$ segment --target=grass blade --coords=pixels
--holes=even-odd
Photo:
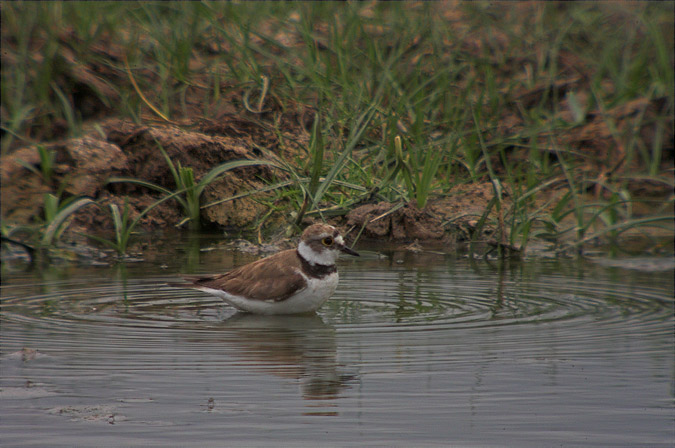
[[[87,198],[80,198],[65,207],[56,214],[44,233],[41,241],[43,245],[48,246],[52,244],[54,238],[61,226],[71,215],[84,206],[94,203],[93,199]]]
[[[369,107],[356,121],[351,129],[347,144],[342,152],[334,163],[324,180],[319,186],[312,200],[314,204],[318,204],[325,193],[330,186],[337,175],[344,166],[347,158],[351,153],[360,140],[377,110],[377,103],[372,103]]]
[[[237,160],[224,163],[214,168],[205,175],[196,186],[195,189],[197,196],[200,196],[206,186],[213,182],[217,177],[230,170],[242,167],[265,165],[277,168],[282,168],[276,163],[269,161],[257,159],[247,159],[243,160]]]

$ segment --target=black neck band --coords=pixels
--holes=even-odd
[[[302,265],[302,269],[305,274],[311,277],[320,279],[337,271],[336,265],[330,265],[312,264],[304,258],[300,252],[296,251]]]

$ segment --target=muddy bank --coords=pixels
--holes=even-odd
[[[180,189],[171,166],[189,168],[197,181],[221,164],[237,160],[281,161],[289,171],[261,165],[231,170],[206,187],[200,198],[200,215],[200,228],[236,236],[250,231],[257,243],[292,234],[325,211],[326,218],[353,238],[442,245],[478,240],[501,245],[538,237],[547,241],[582,240],[594,231],[658,215],[672,215],[674,139],[672,94],[651,71],[642,42],[672,42],[672,20],[657,21],[651,30],[635,18],[671,19],[669,14],[649,14],[640,7],[588,10],[529,3],[481,8],[448,2],[400,4],[402,16],[423,24],[413,37],[400,32],[396,9],[376,3],[359,5],[352,17],[336,4],[329,15],[286,4],[286,15],[262,15],[254,8],[249,37],[242,36],[228,10],[215,8],[208,16],[216,25],[199,31],[175,72],[156,53],[167,46],[162,33],[150,33],[144,21],[131,21],[130,28],[113,26],[91,35],[73,25],[61,8],[41,10],[64,20],[49,27],[26,28],[20,20],[8,20],[14,13],[31,15],[32,4],[7,6],[2,29],[2,68],[24,80],[27,95],[49,85],[42,93],[13,104],[2,97],[3,145],[0,162],[3,229],[13,229],[10,236],[34,245],[49,222],[46,199],[90,198],[97,202],[74,213],[61,240],[90,244],[81,234],[113,235],[112,205],[129,210],[129,221],[140,220],[137,230],[152,232],[192,226],[179,199],[159,200]],[[575,17],[583,15],[637,33],[622,57],[636,83],[633,91],[617,84],[618,74],[603,72],[613,65],[594,61],[614,40],[595,40]],[[338,174],[318,201],[310,204],[298,183],[310,180],[314,163],[309,145],[315,117],[320,117],[325,150],[320,175]],[[414,201],[419,185],[412,185],[430,151],[438,149],[439,171],[429,184],[429,200],[421,210]],[[374,41],[384,54],[398,47],[402,53],[385,67],[378,58],[363,58]],[[355,119],[372,104],[377,106],[360,136],[348,143]],[[541,32],[542,41],[529,39],[550,24],[569,23],[574,28],[559,36]],[[175,9],[177,22],[155,23],[158,32],[191,17],[188,4]],[[335,55],[344,52],[350,71],[334,72]],[[392,159],[392,140],[400,136],[406,155]],[[311,40],[298,24],[311,17]],[[54,68],[48,83],[41,77],[43,65]],[[355,24],[353,41],[335,37],[352,34],[343,24]],[[651,89],[644,88],[643,78],[657,81]],[[110,178],[130,178],[137,182],[110,182]],[[297,214],[314,216],[297,224]],[[120,2],[119,18],[130,11]],[[246,51],[250,39],[257,51]],[[311,81],[323,71],[326,79]],[[349,154],[340,152],[351,142]]]
[[[197,181],[216,165],[235,160],[273,160],[278,156],[288,160],[301,156],[299,145],[280,145],[278,136],[260,121],[243,116],[224,115],[217,121],[204,120],[175,124],[140,125],[124,119],[109,119],[98,122],[94,130],[79,138],[43,144],[55,157],[50,179],[43,176],[38,146],[23,147],[1,158],[0,166],[2,179],[2,220],[13,225],[29,225],[39,221],[44,209],[45,194],[60,191],[62,196],[87,197],[94,199],[100,205],[87,207],[74,215],[65,236],[84,242],[80,234],[110,234],[114,229],[108,205],[116,203],[121,210],[128,202],[131,220],[166,195],[152,189],[126,182],[109,183],[110,178],[125,177],[151,182],[172,192],[178,189],[170,167],[160,148],[164,149],[174,165],[192,168]],[[345,215],[330,218],[331,222],[349,233],[348,239],[361,238],[451,246],[458,242],[474,239],[502,242],[509,240],[506,227],[500,227],[500,214],[514,203],[508,188],[502,189],[502,212],[493,207],[485,213],[495,193],[492,183],[485,181],[456,185],[440,196],[432,196],[424,209],[420,210],[414,203],[393,203],[373,200],[357,205]],[[260,193],[223,202],[201,210],[201,228],[240,234],[260,228],[264,224],[268,233],[278,233],[275,228],[288,226],[292,221],[291,210],[270,212],[271,193]],[[287,173],[268,166],[252,166],[229,171],[207,187],[201,199],[202,205],[261,189],[272,182],[288,179]],[[185,213],[178,201],[171,199],[158,205],[140,220],[140,228],[149,232],[172,228],[184,221]],[[666,197],[670,186],[645,180],[628,184],[631,193],[642,196]],[[572,134],[565,136],[568,144],[587,149],[589,138],[600,148],[599,140],[612,138],[604,132],[598,132],[594,141],[588,134],[595,121],[579,129],[575,142]],[[568,190],[561,174],[536,200],[540,204],[562,195]],[[608,176],[627,168],[623,158],[596,167],[594,176]],[[289,141],[306,141],[308,137],[304,127],[290,125],[287,129]],[[602,196],[605,192],[592,190],[588,193]],[[509,155],[515,159],[521,154],[513,150]],[[635,103],[644,112],[648,105]],[[499,161],[495,160],[496,169],[500,169]]]
[[[133,220],[148,207],[163,197],[164,193],[130,183],[120,182],[110,183],[109,179],[117,177],[133,178],[153,183],[173,192],[177,187],[169,165],[159,147],[165,150],[173,164],[192,168],[197,181],[216,165],[235,160],[273,160],[280,149],[277,139],[266,127],[241,117],[221,117],[220,122],[202,121],[182,126],[168,124],[140,125],[121,119],[109,119],[98,123],[97,130],[83,137],[41,145],[56,155],[51,179],[41,177],[41,162],[37,146],[24,147],[2,158],[0,165],[2,172],[2,220],[18,225],[27,225],[36,222],[43,212],[45,194],[59,190],[66,196],[84,196],[96,200],[101,207],[91,206],[75,214],[69,228],[69,233],[111,233],[114,226],[108,210],[108,204],[116,204],[122,209],[128,202]],[[489,182],[472,185],[459,185],[442,198],[433,199],[422,211],[412,202],[408,204],[381,202],[365,203],[356,207],[344,217],[333,217],[330,222],[350,231],[352,239],[358,231],[364,238],[400,241],[422,241],[449,242],[468,238],[493,194]],[[239,233],[253,229],[270,209],[260,200],[267,198],[264,192],[202,209],[201,218],[202,228],[223,230]],[[268,166],[253,166],[229,171],[205,189],[201,202],[205,204],[264,188],[270,182],[287,178],[286,173]],[[140,227],[148,232],[174,227],[184,219],[184,213],[178,201],[170,199],[151,210],[140,222]],[[270,216],[266,224],[289,225],[290,211]],[[284,146],[286,153],[279,153],[281,157],[290,158],[298,154],[288,154],[289,146]],[[296,128],[295,140],[303,139],[302,131]],[[265,152],[258,148],[271,148]]]
[[[44,144],[45,148],[55,152],[55,162],[51,179],[46,179],[26,168],[27,163],[40,172],[40,158],[36,147],[26,147],[2,158],[2,219],[15,224],[30,224],[41,214],[44,203],[43,194],[59,189],[67,196],[85,196],[97,200],[102,207],[89,207],[86,211],[75,215],[71,228],[89,232],[112,230],[112,221],[106,211],[108,204],[115,203],[121,208],[128,199],[132,219],[164,195],[151,189],[125,182],[108,183],[109,178],[126,177],[151,182],[170,191],[178,189],[170,167],[160,149],[164,149],[175,166],[191,167],[197,180],[217,165],[234,160],[265,158],[251,144],[251,137],[221,133],[216,134],[208,124],[201,123],[188,129],[172,125],[137,125],[128,120],[111,119],[98,124],[103,134],[91,133],[84,137],[61,142]],[[202,198],[203,204],[261,188],[274,177],[270,168],[265,165],[234,169],[205,188]],[[203,209],[201,216],[204,227],[235,228],[250,226],[267,208],[251,198],[240,198]],[[141,226],[146,230],[154,230],[177,225],[184,215],[177,200],[168,200],[155,208],[142,219]],[[228,129],[221,123],[220,131]],[[284,173],[274,173],[278,177]]]
[[[65,196],[85,196],[96,200],[101,207],[90,206],[75,214],[66,235],[112,233],[113,223],[107,206],[116,203],[120,209],[128,202],[133,220],[148,207],[162,198],[164,194],[135,184],[121,182],[109,183],[109,178],[124,177],[145,180],[175,192],[176,186],[171,170],[160,149],[164,149],[174,164],[193,168],[197,180],[215,166],[228,161],[245,159],[271,160],[270,153],[265,154],[258,148],[273,141],[264,129],[238,118],[232,123],[221,122],[217,128],[210,122],[184,128],[172,125],[137,125],[128,120],[111,119],[100,123],[99,131],[80,138],[43,145],[47,149],[55,152],[55,160],[52,179],[40,177],[40,159],[37,147],[26,147],[2,158],[2,220],[20,225],[34,223],[43,211],[45,194],[60,188]],[[331,222],[349,233],[349,239],[359,234],[362,238],[407,242],[418,241],[442,244],[469,239],[493,194],[491,183],[458,185],[442,198],[433,198],[422,211],[413,203],[372,202],[359,205],[345,216],[330,218]],[[265,197],[265,193],[228,201],[202,210],[201,217],[202,228],[224,230],[239,234],[252,230],[269,210],[260,199]],[[267,166],[254,166],[230,171],[206,188],[201,203],[205,204],[263,188],[274,179],[285,179],[286,173]],[[185,216],[177,200],[168,200],[151,210],[140,222],[140,227],[149,232],[175,227]],[[276,214],[266,223],[268,227],[288,225],[292,219],[290,212]],[[487,236],[495,231],[488,225],[483,231]],[[240,129],[243,122],[248,126],[245,132]],[[29,170],[26,165],[34,166],[35,171]],[[309,224],[313,219],[305,219],[304,224]]]

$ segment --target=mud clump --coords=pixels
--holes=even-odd
[[[494,195],[493,186],[488,182],[473,184],[457,185],[443,197],[430,201],[424,209],[419,209],[413,201],[399,208],[389,202],[361,205],[347,214],[347,224],[357,229],[364,228],[363,237],[377,239],[388,239],[394,241],[421,241],[429,243],[446,243],[450,244],[471,239],[477,229],[477,223],[485,212]],[[480,230],[482,237],[491,236],[496,230],[493,225],[484,225]],[[511,203],[509,192],[504,189],[502,196],[504,206],[508,207]],[[496,221],[497,212],[493,208],[488,217]]]
[[[409,203],[402,207],[395,210],[393,205],[387,202],[373,204],[367,204],[356,208],[346,215],[348,225],[359,228],[365,225],[364,235],[369,238],[386,238],[397,241],[428,240],[441,240],[445,234],[440,217],[425,209],[419,209],[414,203]]]
[[[250,159],[263,159],[262,154],[253,148],[246,139],[225,135],[209,135],[196,129],[185,129],[172,125],[138,125],[128,120],[110,119],[98,124],[102,133],[93,132],[84,137],[42,145],[55,156],[52,179],[44,179],[36,173],[40,171],[40,158],[37,146],[25,147],[2,157],[2,218],[17,224],[29,224],[40,214],[44,204],[44,194],[59,189],[72,196],[86,196],[97,200],[103,207],[89,207],[86,213],[76,214],[73,228],[86,231],[111,230],[112,223],[107,211],[108,204],[116,204],[121,208],[128,202],[131,220],[136,218],[142,211],[163,197],[164,193],[128,182],[108,183],[110,177],[125,177],[151,182],[170,191],[176,191],[177,187],[170,166],[160,148],[164,149],[174,166],[190,167],[197,181],[216,166],[233,160]],[[272,176],[272,168],[265,166],[254,166],[235,169],[227,172],[206,187],[202,197],[203,204],[227,198],[242,193],[261,189]],[[241,227],[250,225],[267,208],[248,197],[224,202],[202,210],[200,219],[205,227]],[[141,226],[150,229],[174,226],[185,216],[178,200],[170,199],[150,211],[141,221]],[[35,171],[28,169],[26,165],[34,166]]]

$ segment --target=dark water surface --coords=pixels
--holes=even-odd
[[[189,256],[183,253],[148,262],[106,267],[58,267],[20,272],[4,268],[0,313],[0,446],[15,446],[448,446],[674,446],[674,384],[675,374],[672,259],[636,263],[599,260],[536,260],[504,263],[473,260],[452,255],[366,252],[362,258],[340,262],[341,282],[336,294],[316,315],[275,317],[245,315],[200,292],[165,287],[180,271],[218,272],[253,259],[219,250]]]

